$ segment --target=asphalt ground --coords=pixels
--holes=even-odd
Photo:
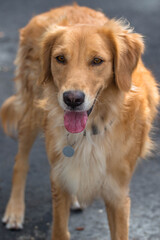
[[[156,146],[155,150],[152,156],[146,160],[142,161],[137,168],[131,183],[131,191],[130,193],[132,202],[130,224],[130,240],[160,240],[160,124],[159,117],[156,118],[153,136]],[[49,165],[46,156],[43,137],[40,137],[35,143],[30,156],[30,170],[28,175],[26,191],[26,212],[24,228],[22,231],[7,231],[4,226],[0,223],[0,240],[50,240],[50,230],[52,218],[51,213],[51,198],[49,176]],[[26,1],[20,0],[0,0],[0,104],[13,93],[14,89],[12,80],[14,75],[14,67],[13,62],[16,55],[18,44],[18,29],[26,25],[30,18],[35,15],[55,7],[71,3],[71,1],[45,0],[30,0]],[[145,35],[146,49],[143,59],[145,63],[153,72],[158,82],[160,78],[160,0],[104,0],[94,1],[84,0],[86,1],[76,1],[81,5],[85,5],[95,9],[102,9],[107,16],[118,18],[122,17],[127,19],[135,29],[135,31]],[[86,209],[81,213],[71,213],[69,227],[71,234],[71,240],[108,240],[110,239],[107,221],[104,206],[100,200],[95,200],[93,204]],[[0,218],[2,218],[6,204],[10,195],[12,170],[14,162],[13,160],[17,150],[17,142],[5,136],[0,126]],[[82,227],[84,231],[77,231],[76,227]]]

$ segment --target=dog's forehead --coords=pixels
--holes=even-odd
[[[68,31],[66,31],[66,39],[74,38],[74,40],[82,40],[87,42],[88,39],[89,41],[94,38],[95,39],[99,39],[100,37],[98,33],[98,27],[94,25],[78,25],[76,26],[75,26],[68,28]]]
[[[97,50],[99,49],[100,50],[106,47],[104,41],[104,39],[100,33],[101,26],[91,25],[78,25],[74,26],[71,26],[66,28],[64,32],[62,37],[60,39],[60,44],[64,46],[66,45],[67,46],[73,50],[74,50],[74,46],[78,44],[80,46],[84,48],[86,47],[92,49],[90,48]]]

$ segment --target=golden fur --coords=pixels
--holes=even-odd
[[[21,228],[24,218],[24,194],[25,182],[28,169],[28,157],[30,149],[40,129],[44,130],[47,152],[51,168],[51,176],[54,218],[53,225],[52,240],[69,240],[68,221],[71,196],[76,194],[80,203],[88,203],[98,196],[102,197],[106,205],[112,240],[128,240],[128,224],[130,203],[129,196],[129,183],[139,157],[145,157],[150,150],[152,145],[149,134],[156,112],[159,96],[155,80],[151,73],[143,64],[141,58],[144,49],[144,45],[142,36],[133,32],[120,21],[110,20],[101,13],[91,9],[75,5],[58,8],[37,16],[32,19],[27,26],[20,31],[20,43],[16,61],[17,66],[15,76],[16,94],[5,101],[1,109],[1,118],[4,129],[7,134],[12,135],[13,128],[18,130],[19,147],[15,163],[11,196],[3,220],[8,228]],[[96,99],[93,109],[88,119],[85,137],[83,132],[78,134],[68,133],[64,126],[64,110],[63,93],[69,90],[79,90],[85,93],[85,107],[88,111]],[[67,141],[75,144],[75,155],[68,160],[62,153],[63,147],[67,145]],[[67,60],[67,64],[59,64],[55,58],[59,55],[64,55]],[[104,59],[102,64],[94,66],[90,63],[95,57]],[[95,135],[91,134],[93,125],[98,127],[99,133]],[[97,91],[99,94],[96,98]]]

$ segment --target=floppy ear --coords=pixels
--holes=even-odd
[[[61,28],[57,28],[53,31],[48,31],[44,36],[41,43],[41,51],[40,55],[41,61],[41,65],[42,71],[40,79],[40,84],[43,84],[53,79],[53,77],[51,71],[51,56],[52,50],[55,44],[57,39],[63,34],[64,30],[64,28],[60,27]]]
[[[137,65],[138,62],[144,49],[143,37],[140,35],[132,32],[132,30],[124,26],[120,21],[111,20],[105,25],[108,30],[107,35],[109,38],[113,54],[113,67],[115,78],[116,83],[119,89],[126,92],[130,90],[132,78],[132,74]]]

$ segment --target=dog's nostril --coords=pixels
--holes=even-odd
[[[71,107],[74,108],[81,105],[84,101],[85,97],[85,94],[83,92],[79,91],[67,91],[63,93],[63,99],[66,104]]]
[[[81,99],[76,99],[75,102],[77,103],[81,103]]]

